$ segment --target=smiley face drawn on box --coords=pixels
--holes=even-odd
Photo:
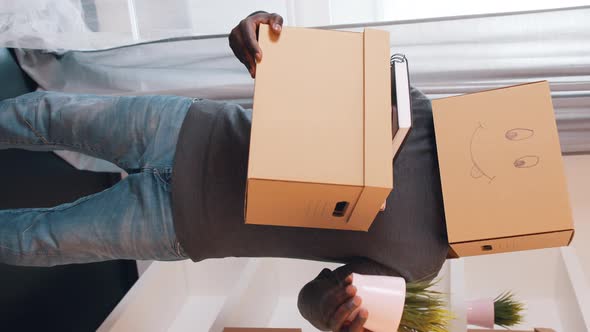
[[[554,230],[555,220],[570,220],[569,205],[555,116],[552,105],[549,86],[546,81],[465,95],[438,99],[433,101],[433,111],[437,150],[449,241],[456,243],[484,238],[495,238],[508,237],[533,231],[540,233]]]
[[[478,122],[477,126],[473,132],[469,144],[469,149],[472,165],[470,176],[474,179],[486,179],[490,185],[496,177],[494,170],[496,166],[494,165],[484,165],[479,162],[478,154],[482,153],[486,153],[486,151],[482,151],[476,143],[477,139],[480,135],[485,135],[491,130],[495,130],[486,127],[482,122]],[[507,142],[497,142],[501,144],[509,143],[518,144],[519,141],[534,139],[535,131],[529,128],[512,128],[505,131],[503,137]],[[515,169],[522,169],[531,168],[537,166],[540,161],[540,157],[535,154],[528,154],[519,155],[515,156],[512,165]]]

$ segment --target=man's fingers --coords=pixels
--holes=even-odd
[[[344,289],[340,290],[334,295],[334,299],[333,301],[339,304],[340,304],[352,297],[356,296],[357,290],[356,286],[351,285],[347,285]]]
[[[342,304],[356,296],[357,291],[356,287],[352,285],[349,285],[345,287],[339,287],[329,293],[326,300],[328,308],[329,306],[335,313]]]
[[[249,16],[243,20],[231,31],[229,39],[231,48],[236,56],[248,69],[253,79],[256,73],[256,65],[262,58],[262,51],[258,43],[258,29],[260,24],[270,24],[272,33],[279,34],[282,29],[283,19],[279,14],[269,14],[265,12],[258,12]]]
[[[232,32],[229,39],[230,46],[234,54],[239,61],[251,72],[251,69],[253,61],[247,58],[248,53],[244,51],[243,42],[241,34],[236,33]]]
[[[342,304],[356,296],[357,288],[353,285],[351,285],[352,279],[350,279],[350,283],[345,279],[343,285],[334,287],[327,293],[326,300],[326,307],[333,308],[332,316]]]
[[[247,42],[244,38],[243,28],[241,33],[236,34],[234,43],[238,47],[234,47],[239,51],[233,53],[238,57],[238,58],[247,68],[252,78],[256,77],[255,76],[256,61],[254,60],[254,56],[251,52],[251,48],[247,48]]]
[[[332,331],[340,331],[347,318],[352,314],[352,312],[358,308],[362,302],[360,297],[355,296],[355,297],[347,301],[338,307],[334,314],[330,318],[329,325]]]
[[[262,53],[257,40],[256,34],[257,24],[249,20],[247,20],[239,24],[242,25],[241,31],[243,43],[247,51],[253,59],[261,60]]]
[[[245,63],[248,70],[252,78],[256,77],[255,76],[256,68],[256,62],[249,53],[244,53],[244,55],[246,63]]]
[[[348,329],[348,332],[361,332],[365,331],[364,327],[363,327],[366,322],[368,318],[368,312],[366,309],[362,308],[359,312],[357,316]]]
[[[283,17],[275,13],[271,14],[270,15],[270,20],[269,25],[270,25],[273,32],[279,35],[282,29],[283,21]]]
[[[344,280],[345,285],[351,284],[353,281],[353,275],[351,274],[347,276]]]
[[[277,32],[280,32],[283,24],[283,18],[279,14],[273,13],[270,14],[266,13],[259,13],[248,18],[254,21],[257,27],[260,24],[266,24],[270,25],[271,28]]]
[[[240,54],[236,54],[236,56],[241,63],[246,67],[250,74],[253,79],[255,75],[255,69],[256,65],[255,62],[248,53],[242,53]]]

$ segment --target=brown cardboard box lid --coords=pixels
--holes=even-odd
[[[389,34],[385,31],[367,29],[362,33],[284,27],[278,40],[271,35],[267,25],[260,25],[259,40],[264,59],[257,65],[248,174],[248,179],[257,179],[392,188],[391,107],[389,57]]]
[[[432,102],[447,228],[450,243],[458,243],[484,239],[504,238],[530,234],[540,234],[570,230],[569,239],[573,233],[573,224],[557,130],[548,83],[544,81],[460,96],[439,99]]]

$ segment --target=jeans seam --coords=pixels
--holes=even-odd
[[[85,149],[89,150],[93,152],[102,152],[102,150],[98,150],[95,148],[87,145],[79,144],[70,144],[59,141],[48,141],[41,135],[37,137],[44,140],[44,143],[38,143],[26,141],[18,140],[4,140],[0,141],[1,144],[17,144],[40,145],[53,145],[57,147],[72,148]],[[37,132],[33,130],[36,135],[37,136]]]
[[[15,256],[26,256],[49,257],[53,258],[60,257],[68,257],[61,254],[55,253],[49,253],[49,251],[35,251],[27,252],[17,251],[11,248],[5,247],[0,245],[0,248],[7,251],[7,252],[2,254],[9,254]],[[80,258],[92,258],[96,256],[85,254],[85,255],[81,255],[76,257],[77,259]]]
[[[18,96],[10,99],[4,100],[1,102],[4,103],[14,105],[18,104],[22,104],[35,103],[39,102],[47,93],[46,91],[38,91],[31,93],[34,94],[38,94],[32,98],[30,97],[29,97],[22,99]]]
[[[172,167],[167,166],[159,168],[155,167],[144,167],[140,170],[144,173],[148,174],[152,174],[156,179],[158,183],[166,193],[170,194],[171,190],[171,183]],[[178,240],[176,236],[173,226],[171,230],[167,228],[168,240],[168,248],[172,250],[173,254],[180,258],[186,258],[186,256],[181,254],[182,249]],[[163,176],[163,174],[167,174],[169,179],[170,180],[166,180]],[[173,239],[170,239],[170,232],[174,233]]]
[[[17,256],[25,255],[34,256],[54,257],[58,257],[61,255],[57,254],[49,254],[49,252],[40,250],[26,252],[21,250],[15,250],[11,248],[0,245],[0,248],[7,251],[11,254]]]
[[[28,120],[24,119],[23,120],[29,128],[34,134],[46,144],[49,144],[48,140],[36,130]]]

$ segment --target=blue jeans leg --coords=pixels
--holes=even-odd
[[[191,100],[187,98],[165,96],[109,97],[42,92],[36,92],[0,102],[0,149],[15,148],[42,151],[61,149],[80,152],[112,162],[132,174],[113,187],[99,193],[84,197],[76,201],[51,208],[0,210],[0,262],[12,264],[42,266],[99,261],[119,258],[136,259],[176,260],[185,258],[176,239],[173,227],[170,203],[170,182],[177,137]]]

